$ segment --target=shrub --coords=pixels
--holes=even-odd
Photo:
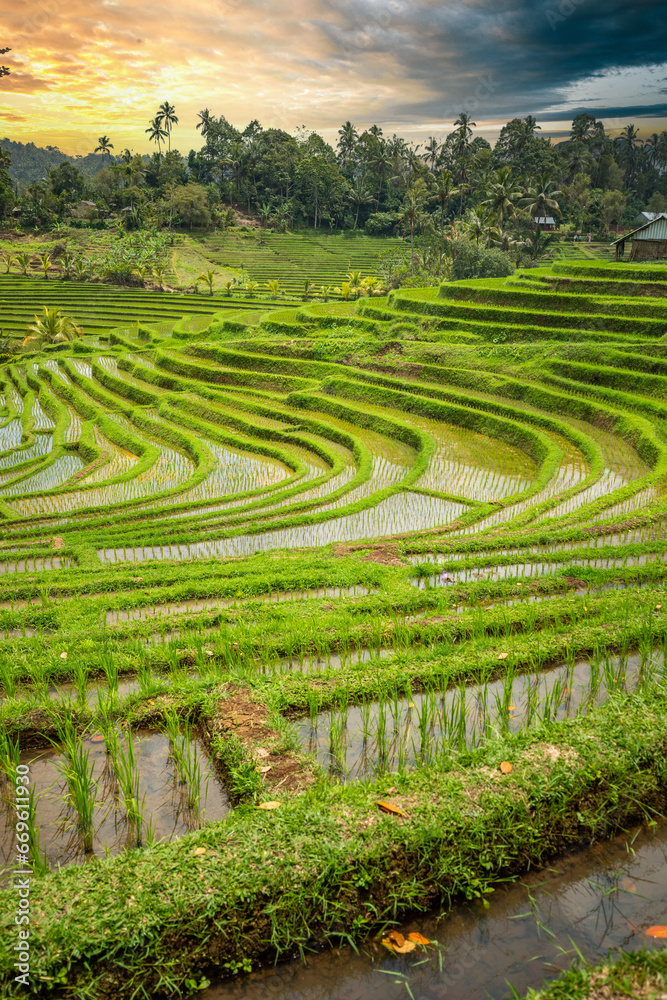
[[[384,235],[391,234],[394,230],[399,221],[399,217],[396,213],[386,212],[377,212],[370,215],[365,224],[364,229],[365,233],[369,235]]]
[[[479,278],[506,277],[513,273],[515,269],[513,261],[509,254],[499,249],[480,246],[467,239],[456,244],[456,256],[452,263],[451,270],[451,280],[459,280],[469,278]]]

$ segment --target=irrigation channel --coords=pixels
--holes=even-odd
[[[407,984],[434,998],[455,953],[477,956],[464,978],[448,985],[501,997],[505,976],[523,989],[536,968],[536,919],[509,920],[527,908],[526,873],[554,866],[554,932],[562,944],[571,892],[582,906],[581,874],[596,870],[597,846],[575,861],[570,851],[667,813],[665,645],[667,641],[667,267],[572,260],[488,280],[452,282],[352,300],[283,302],[280,309],[201,297],[180,320],[189,298],[107,293],[101,286],[10,277],[3,296],[49,294],[91,329],[74,342],[18,354],[0,367],[0,766],[3,803],[0,864],[12,857],[11,794],[20,766],[30,773],[29,845],[38,869],[31,889],[34,992],[93,998],[198,995],[212,981],[352,940],[425,912],[455,909],[429,936],[457,931],[413,970],[393,957],[318,957],[311,986],[294,967],[220,987],[222,997],[259,989],[346,998],[408,995]],[[0,996],[10,989],[16,890],[0,887]],[[495,951],[477,962],[481,940],[511,940],[512,927],[523,977]],[[638,894],[614,887],[600,905],[640,905]],[[459,905],[476,894],[492,900],[489,911]],[[541,913],[552,904],[529,875]],[[614,929],[586,952],[622,941]],[[644,912],[632,909],[626,918],[643,927]]]
[[[458,905],[447,913],[418,914],[409,922],[395,927],[406,937],[416,931],[432,942],[404,956],[392,954],[377,940],[361,941],[354,952],[350,946],[257,971],[245,980],[215,984],[200,994],[203,1000],[381,1000],[506,1000],[555,977],[579,956],[596,963],[621,949],[658,948],[661,942],[643,933],[654,924],[667,924],[667,825],[650,828],[634,828],[614,839],[557,860],[547,868],[497,888],[485,910],[479,900]]]

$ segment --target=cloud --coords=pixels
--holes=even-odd
[[[12,39],[12,51],[5,58],[13,73],[0,82],[11,114],[29,114],[30,122],[16,120],[16,138],[27,137],[31,127],[36,134],[89,136],[112,128],[118,145],[147,149],[146,124],[166,98],[176,105],[181,122],[174,137],[181,149],[202,145],[195,125],[198,111],[206,106],[240,126],[257,117],[264,124],[291,130],[304,121],[310,128],[336,129],[346,117],[364,126],[375,120],[389,130],[416,130],[422,122],[441,127],[463,109],[487,123],[531,112],[555,121],[570,116],[572,108],[594,103],[600,116],[663,114],[663,105],[640,105],[642,93],[656,93],[656,81],[645,68],[667,60],[667,20],[654,0],[475,0],[271,0],[152,0],[133,6],[126,0],[35,0],[30,4],[0,0],[4,8],[4,35]],[[623,75],[634,73],[642,78],[631,81]]]

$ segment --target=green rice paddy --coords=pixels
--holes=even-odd
[[[18,335],[40,304],[61,306],[87,329],[80,341],[14,357],[0,371],[0,760],[5,811],[0,867],[6,880],[14,846],[10,791],[20,763],[33,769],[35,796],[28,825],[36,869],[31,896],[35,992],[61,997],[190,996],[206,982],[300,950],[362,939],[414,912],[489,893],[494,884],[633,821],[660,815],[667,798],[665,690],[667,499],[667,269],[580,259],[517,272],[509,279],[457,282],[346,303],[267,303],[0,275],[3,326]],[[226,235],[198,241],[210,261],[301,292],[304,279],[337,283],[349,268],[375,274],[379,240]],[[12,996],[14,889],[0,891],[0,996]]]

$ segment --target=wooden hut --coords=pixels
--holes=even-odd
[[[624,235],[614,242],[616,260],[623,259],[625,252],[625,244],[627,240],[631,241],[630,261],[667,259],[667,214],[661,212],[655,219]]]

